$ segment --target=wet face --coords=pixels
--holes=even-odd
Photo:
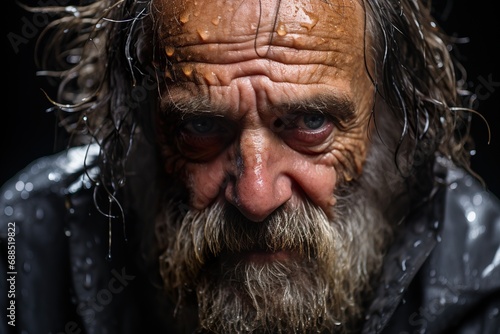
[[[310,325],[331,326],[348,320],[342,315],[354,316],[358,292],[355,287],[340,296],[338,287],[350,279],[364,289],[370,273],[347,273],[352,261],[346,254],[356,245],[351,237],[366,228],[366,219],[351,217],[354,222],[343,223],[348,220],[338,209],[338,189],[351,183],[361,175],[370,146],[369,131],[374,89],[367,73],[363,7],[357,0],[307,1],[246,0],[238,1],[218,1],[204,0],[178,1],[156,0],[152,9],[158,26],[159,47],[166,61],[163,69],[164,79],[158,126],[165,171],[169,176],[180,179],[189,196],[189,212],[180,214],[178,207],[165,205],[165,210],[159,215],[163,233],[171,236],[160,235],[166,250],[163,258],[163,273],[167,289],[181,295],[189,303],[189,290],[193,290],[194,308],[199,308],[201,325],[216,331],[221,322],[237,327],[236,317],[252,319],[244,323],[248,328],[271,327],[279,331],[286,327],[286,320],[271,326],[268,322],[278,319],[294,318],[293,327],[306,329]],[[304,312],[322,319],[299,319],[301,311],[291,308],[301,300],[317,311]],[[294,301],[271,302],[265,295],[289,291]],[[360,238],[373,254],[377,243]],[[235,298],[234,307],[242,313],[225,313]],[[258,312],[265,308],[267,314],[276,308],[276,315],[264,316]],[[370,231],[383,230],[379,224],[372,224]],[[352,225],[352,229],[338,228],[340,224]],[[375,262],[368,254],[362,261]]]

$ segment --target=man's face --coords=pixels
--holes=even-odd
[[[175,224],[171,207],[161,219],[174,237],[166,237],[164,277],[169,290],[193,290],[198,299],[194,307],[212,310],[208,318],[218,315],[225,321],[234,321],[201,296],[216,290],[225,297],[211,295],[211,300],[219,298],[225,304],[235,297],[238,301],[230,307],[242,309],[241,316],[265,323],[282,316],[267,318],[258,313],[262,305],[270,302],[264,294],[310,294],[298,287],[312,283],[319,295],[303,298],[305,303],[317,304],[316,308],[331,308],[332,301],[317,299],[339,298],[337,313],[347,312],[354,296],[338,297],[332,284],[345,284],[346,266],[350,266],[350,260],[336,253],[348,253],[350,232],[340,231],[343,217],[338,217],[336,189],[360,175],[369,149],[369,118],[373,105],[374,89],[367,71],[370,61],[365,46],[364,11],[359,1],[310,1],[242,0],[228,1],[194,0],[186,1],[155,0],[153,10],[159,29],[159,43],[166,60],[159,127],[166,173],[180,177],[190,196],[190,212]],[[290,305],[301,301],[273,305],[278,313],[295,314]],[[342,314],[333,314],[334,320],[324,320],[326,325],[345,320]],[[278,282],[295,285],[286,289],[273,285],[273,278]],[[255,286],[239,288],[253,280],[262,281]],[[296,326],[307,328],[302,318]],[[286,325],[266,325],[277,330]],[[210,327],[211,319],[199,320]],[[363,229],[356,221],[354,231]],[[319,317],[326,317],[325,311],[318,311]],[[308,306],[302,305],[307,314]]]

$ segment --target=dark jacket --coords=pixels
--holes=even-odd
[[[145,274],[147,269],[137,256],[141,229],[132,222],[121,222],[106,218],[106,204],[100,202],[89,179],[98,174],[98,168],[91,166],[84,174],[82,161],[86,155],[92,160],[96,148],[80,147],[52,156],[39,159],[12,178],[0,191],[0,307],[5,315],[0,322],[0,333],[38,334],[43,333],[107,333],[111,334],[146,333],[171,333],[168,315],[162,313],[164,298],[155,278]],[[437,188],[432,198],[405,222],[405,228],[386,255],[381,282],[367,313],[363,333],[483,333],[500,334],[500,202],[472,177],[443,158],[437,158],[436,175],[442,178],[443,186]]]

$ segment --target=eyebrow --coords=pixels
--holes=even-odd
[[[345,125],[354,119],[356,114],[354,103],[350,98],[329,94],[322,95],[317,95],[303,99],[299,99],[285,102],[270,107],[269,112],[280,117],[286,117],[287,115],[308,114],[323,114],[330,117],[340,125]],[[212,116],[225,116],[232,111],[230,107],[212,103],[208,97],[200,95],[174,100],[170,98],[162,102],[161,109],[165,116],[174,116],[181,119],[188,117],[199,116],[205,114],[209,114]]]
[[[222,116],[226,115],[230,108],[212,104],[207,96],[197,95],[186,98],[179,99],[174,101],[172,98],[167,99],[161,103],[161,110],[165,117],[174,116],[182,119],[186,117],[198,116],[205,114],[209,114],[213,116],[219,115]]]
[[[295,101],[291,101],[272,107],[273,111],[278,114],[317,114],[319,113],[331,117],[340,124],[347,124],[354,119],[356,115],[354,102],[349,98],[342,96],[327,94],[322,94],[303,99],[298,99]]]

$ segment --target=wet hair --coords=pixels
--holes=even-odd
[[[41,7],[28,9],[50,15],[52,20],[40,36],[36,50],[40,75],[46,76],[57,84],[57,97],[48,96],[53,102],[53,110],[60,115],[60,122],[71,135],[70,146],[94,142],[101,146],[99,161],[101,169],[100,182],[113,194],[125,183],[125,165],[134,141],[140,135],[154,142],[152,120],[158,97],[157,87],[162,77],[161,69],[165,61],[155,49],[156,28],[153,15],[154,7],[150,0],[88,0],[79,6]],[[373,57],[375,65],[372,72],[367,69],[377,90],[377,95],[400,126],[394,158],[396,163],[410,160],[410,166],[401,172],[417,177],[412,171],[431,170],[436,153],[447,156],[457,164],[470,170],[469,151],[472,142],[469,132],[473,110],[469,108],[473,101],[465,89],[465,70],[451,57],[455,42],[447,36],[432,17],[430,0],[361,0],[366,11],[366,50],[367,60]]]

